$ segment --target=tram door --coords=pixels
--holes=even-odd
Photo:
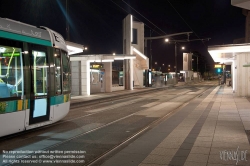
[[[32,50],[32,56],[30,60],[31,68],[30,66],[31,74],[31,85],[30,106],[30,116],[29,123],[32,124],[41,122],[50,120],[49,119],[49,115],[50,111],[49,108],[48,88],[48,75],[49,71],[48,60],[46,51],[38,51]]]

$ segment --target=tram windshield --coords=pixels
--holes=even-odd
[[[4,46],[0,45],[0,98],[4,98],[22,96],[23,94],[23,74],[22,55],[22,50],[19,48]]]

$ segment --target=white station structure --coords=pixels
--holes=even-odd
[[[72,70],[72,95],[89,95],[98,92],[110,92],[114,91],[114,87],[112,87],[112,62],[119,60],[123,60],[123,65],[122,86],[118,87],[121,90],[125,89],[132,90],[134,86],[139,87],[143,87],[144,75],[145,70],[149,69],[149,61],[148,57],[144,55],[144,23],[133,21],[132,15],[128,15],[123,21],[123,54],[115,54],[117,55],[110,54],[88,55],[72,55],[81,52],[85,49],[82,45],[70,42],[66,42],[70,57]],[[246,32],[245,43],[241,44],[222,45],[210,46],[208,47],[208,51],[215,62],[231,66],[232,91],[236,93],[239,96],[250,96],[250,40],[250,26],[246,26]],[[246,0],[231,0],[231,5],[250,10],[250,1]],[[183,67],[183,71],[181,71],[188,80],[190,80],[191,76],[198,77],[198,73],[192,73],[190,69]],[[250,12],[247,12],[247,22],[250,22]],[[192,57],[188,54],[183,56],[183,62],[185,62],[185,57]],[[186,66],[190,66],[188,60]]]
[[[119,54],[113,55],[114,54],[82,55],[74,55],[72,54],[81,53],[85,49],[82,45],[66,41],[67,46],[70,57],[71,64],[72,70],[72,95],[89,95],[93,93],[102,92],[112,92],[117,87],[112,87],[112,62],[119,60],[123,60],[123,78],[121,79],[123,83],[119,88],[121,90],[125,89],[132,90],[134,86],[143,87],[143,74],[145,70],[149,68],[149,59],[144,54],[144,24],[140,22],[133,21],[132,15],[128,15],[123,21],[123,54]],[[133,40],[133,35],[135,37]]]
[[[227,65],[231,65],[231,75],[233,92],[234,92],[239,96],[250,96],[250,48],[250,44],[246,42],[246,44],[225,45],[211,46],[208,47],[208,51],[215,62],[219,62],[219,63]]]
[[[246,16],[246,27],[245,38],[243,38],[243,40],[242,44],[217,45],[208,47],[208,51],[215,62],[219,62],[219,63],[227,65],[231,65],[231,72],[232,88],[233,92],[235,92],[237,96],[243,96],[241,97],[250,96],[250,42],[250,29],[249,25],[250,21],[250,1],[248,0],[231,0],[231,4],[234,6],[242,8]]]

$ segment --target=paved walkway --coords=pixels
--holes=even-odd
[[[182,86],[187,84],[183,82],[179,82],[179,83],[175,85],[171,84],[161,87],[152,87],[136,88],[132,90],[124,90],[116,91],[109,93],[100,93],[92,94],[88,96],[71,96],[71,104],[76,104],[81,102],[85,102],[103,99],[112,98],[116,97],[129,95],[132,94],[136,94],[148,91],[157,90],[174,87]],[[207,82],[210,84],[211,84],[211,81]]]
[[[156,88],[152,87],[139,88],[131,90],[124,90],[116,91],[108,93],[100,93],[92,94],[88,96],[72,96],[71,99],[71,104],[73,104],[81,102],[85,102],[97,100],[111,98],[122,96],[141,93],[148,91],[164,89],[167,88],[172,87],[175,85],[166,85],[168,86],[160,87]],[[177,84],[177,85],[174,86],[182,86],[184,84]]]
[[[210,89],[200,97],[193,100],[188,104],[173,115],[146,133],[108,160],[102,165],[107,166],[115,165],[124,166],[159,166],[164,165],[207,166],[244,165],[250,165],[250,147],[247,133],[250,131],[250,102],[245,98],[241,97],[237,97],[232,92],[231,87],[223,86],[218,86],[218,87]]]

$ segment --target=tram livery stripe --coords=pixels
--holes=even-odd
[[[25,110],[30,108],[30,100],[28,99],[24,100],[18,100],[12,101],[0,102],[0,114],[9,113],[19,111]],[[71,101],[70,100],[70,94],[65,94],[67,95],[54,96],[50,98],[50,104],[51,106],[60,104]]]
[[[54,96],[50,98],[50,105],[55,105],[63,103],[70,101],[70,94],[65,94],[67,95]]]
[[[11,39],[15,40],[22,41],[30,43],[41,44],[39,45],[49,46],[51,47],[52,45],[50,41],[45,40],[32,37],[25,36],[21,35],[8,32],[0,31],[0,37],[7,38],[7,39]]]
[[[18,100],[18,106],[17,110],[19,111],[23,110],[23,100]]]

